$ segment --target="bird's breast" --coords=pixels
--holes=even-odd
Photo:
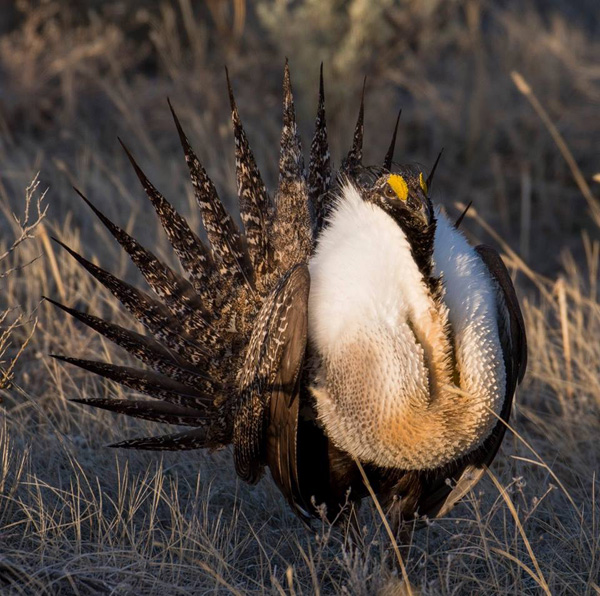
[[[361,330],[387,328],[392,331],[407,320],[418,321],[426,315],[432,304],[430,296],[421,274],[412,257],[410,246],[401,228],[381,209],[364,201],[353,187],[345,187],[328,225],[321,234],[316,251],[310,263],[311,285],[309,300],[309,337],[321,355],[326,356],[344,345]]]

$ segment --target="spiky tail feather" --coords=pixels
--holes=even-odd
[[[50,300],[54,305],[119,346],[146,365],[146,369],[62,356],[53,357],[119,383],[148,399],[95,398],[72,401],[144,419],[190,427],[186,432],[121,441],[115,447],[168,450],[214,447],[233,442],[237,472],[247,481],[256,481],[267,459],[264,450],[270,407],[279,425],[288,424],[292,435],[294,419],[282,420],[297,388],[306,338],[306,305],[309,285],[306,264],[313,245],[313,235],[319,228],[327,211],[326,198],[332,181],[325,123],[322,75],[315,139],[311,148],[310,189],[305,178],[302,151],[296,125],[289,68],[286,61],[284,76],[284,123],[281,140],[279,187],[274,205],[268,194],[249,145],[227,75],[235,143],[237,182],[243,230],[239,230],[221,202],[216,189],[193,150],[170,101],[170,107],[183,150],[208,242],[204,243],[184,219],[150,181],[125,145],[119,139],[185,273],[177,273],[103,214],[86,196],[76,191],[131,258],[152,291],[153,296],[121,280],[56,240],[60,245],[119,300],[133,318],[142,323],[147,333],[140,333]],[[318,216],[311,222],[309,202]],[[286,446],[281,442],[277,452],[285,453]]]

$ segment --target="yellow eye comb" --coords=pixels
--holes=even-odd
[[[408,197],[408,187],[406,182],[402,176],[395,174],[389,176],[387,181],[389,185],[394,191],[399,199],[403,201],[406,201]]]

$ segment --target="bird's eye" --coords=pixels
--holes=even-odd
[[[396,192],[394,190],[391,186],[387,185],[386,184],[384,191],[384,195],[388,198],[394,199],[397,198]]]

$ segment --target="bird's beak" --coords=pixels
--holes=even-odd
[[[431,202],[428,198],[424,192],[419,192],[419,198],[420,204],[417,213],[420,219],[424,226],[428,226],[432,224],[433,218],[433,210]]]

